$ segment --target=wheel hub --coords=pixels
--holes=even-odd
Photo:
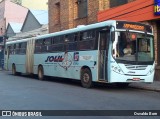
[[[83,81],[86,83],[90,82],[89,81],[89,76],[86,72],[83,76]]]

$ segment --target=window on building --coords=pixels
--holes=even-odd
[[[55,9],[56,7],[55,12],[55,20],[56,24],[59,24],[60,22],[60,2],[59,2],[55,4]]]
[[[78,16],[78,18],[82,18],[87,17],[88,12],[87,8],[88,6],[87,1],[89,0],[77,0]]]
[[[128,3],[128,0],[110,0],[110,8],[122,5]]]

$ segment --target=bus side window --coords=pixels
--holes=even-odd
[[[52,37],[51,40],[51,44],[54,44],[54,37]]]
[[[46,52],[46,39],[42,39],[40,40],[41,42],[41,52]]]
[[[64,47],[66,46],[64,45],[68,45],[66,44],[68,41],[65,42],[65,35],[61,35],[60,38],[60,44],[56,47],[58,48],[58,52],[66,51],[68,49]],[[68,36],[67,34],[66,40],[68,40]]]
[[[87,36],[87,32],[86,31],[84,32],[80,32],[80,35],[78,45],[78,49],[80,50],[84,50],[85,48],[84,49],[85,45],[83,41],[85,41]]]
[[[40,53],[41,52],[41,48],[43,41],[42,43],[42,39],[37,39],[35,43],[35,53]]]
[[[10,45],[10,54],[13,54],[13,45],[14,44]]]
[[[52,37],[51,40],[51,46],[49,47],[49,51],[52,52],[55,50],[55,42],[56,44],[55,39],[56,41],[55,37]]]
[[[42,46],[45,45],[46,45],[46,39],[43,39],[42,42]]]
[[[60,36],[58,36],[54,37],[54,42],[55,44],[52,48],[53,51],[56,52],[61,52],[65,50],[64,47],[64,35]]]
[[[54,43],[57,44],[59,43],[59,36],[55,36],[57,37],[54,37]]]
[[[66,44],[69,40],[68,35],[65,35],[64,37],[64,41]]]
[[[25,42],[24,41],[21,45],[20,52],[21,54],[25,54],[26,52],[26,47],[27,43]]]
[[[75,33],[74,36],[74,41],[78,41],[78,33]]]
[[[16,52],[16,44],[14,44],[13,47],[13,54],[17,53]]]
[[[56,36],[52,38],[52,47],[51,51],[54,52],[58,51],[57,50],[57,47],[56,47],[58,43],[59,39],[59,38],[60,37]]]
[[[52,40],[51,38],[47,38],[46,40],[45,38],[45,46],[46,52],[49,52],[49,47],[51,46]]]
[[[16,46],[16,54],[19,54],[19,43],[17,43]]]
[[[9,56],[11,52],[11,46],[7,46],[7,48],[5,50],[5,55],[7,55],[7,51]]]
[[[86,31],[84,32],[80,32],[80,41],[87,40],[87,32]]]
[[[54,43],[57,44],[64,43],[64,36],[58,36],[54,37]]]
[[[77,33],[72,33],[74,34],[69,34],[68,38],[69,36],[68,49],[69,51],[73,51],[76,50],[77,45],[78,35]]]
[[[67,42],[74,42],[75,40],[75,34],[69,34],[64,37],[67,37]]]
[[[51,45],[51,41],[52,43],[51,38],[47,38],[46,40],[45,38],[45,45],[47,46]]]
[[[95,29],[92,30],[90,30],[86,33],[89,33],[87,35],[87,39],[86,44],[89,44],[86,46],[89,46],[85,48],[90,49],[95,49],[95,45],[96,33]]]
[[[69,40],[68,35],[65,35],[64,38],[64,51],[67,52],[68,50],[68,44]]]
[[[79,43],[78,41],[79,50],[85,50],[94,49],[95,35],[95,30],[89,30],[87,31],[81,32],[80,34],[80,38]]]
[[[19,43],[17,51],[18,54],[21,54],[22,43]]]

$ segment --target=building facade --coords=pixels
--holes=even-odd
[[[29,10],[26,16],[25,20],[21,29],[21,32],[26,32],[34,30],[42,27],[42,25],[44,25],[48,24],[48,11],[46,10]]]
[[[49,33],[59,31],[76,27],[79,25],[84,25],[93,23],[97,22],[97,16],[96,18],[97,13],[99,10],[99,0],[64,0],[50,0],[48,1],[49,17]]]
[[[16,35],[16,34],[21,32],[21,29],[23,24],[21,23],[19,23],[9,22],[7,27],[6,32],[8,38]]]
[[[4,58],[4,47],[6,35],[6,29],[9,22],[12,22],[23,23],[28,10],[28,9],[21,6],[12,2],[9,0],[2,0],[0,3],[0,69],[3,66],[2,63],[3,65],[2,61]],[[15,14],[16,12],[16,16]]]
[[[94,23],[98,22],[97,15],[98,12],[110,8],[110,6],[114,7],[118,5],[125,4],[135,0],[119,0],[118,4],[117,1],[118,0],[48,0],[49,18],[49,31],[50,33],[67,29],[73,28],[78,26],[79,25],[85,25]]]
[[[46,10],[28,10],[28,12],[26,16],[23,24],[21,24],[10,22],[7,27],[6,33],[9,38],[7,39],[9,40],[24,39],[22,38],[34,37],[38,35],[40,35],[47,34],[48,32],[48,11]]]
[[[5,1],[1,1],[0,4],[0,36],[6,35],[5,34],[6,28],[9,22],[12,22],[23,23],[25,19],[26,15],[28,11],[28,9],[19,5],[9,1],[10,0],[3,0]],[[15,14],[16,12],[16,16]]]

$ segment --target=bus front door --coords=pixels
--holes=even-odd
[[[105,81],[109,78],[107,78],[108,76],[107,71],[108,73],[107,69],[108,63],[108,40],[109,42],[108,38],[107,38],[109,33],[107,31],[103,31],[99,33],[99,66],[98,70],[99,68],[98,72],[99,76],[98,74],[99,78],[99,81]]]

